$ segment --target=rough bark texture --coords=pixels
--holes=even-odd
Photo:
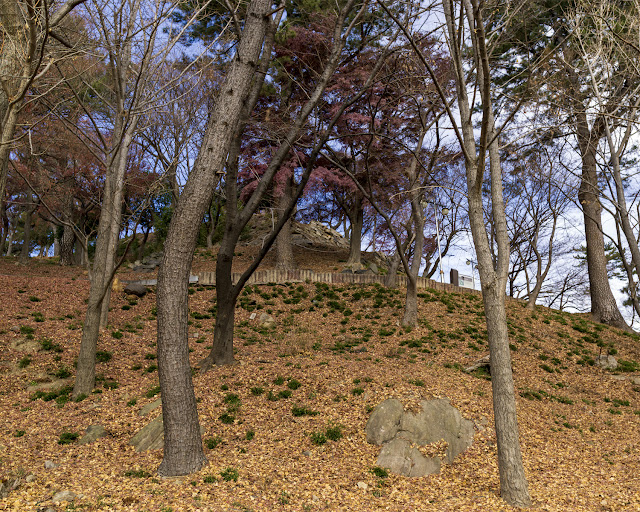
[[[60,259],[59,263],[63,266],[70,266],[74,264],[74,257],[75,235],[73,228],[69,225],[64,225],[62,236],[59,243]]]
[[[531,503],[522,460],[516,411],[515,391],[513,381],[506,318],[506,289],[509,267],[509,243],[502,187],[502,171],[492,108],[490,68],[481,8],[476,0],[462,0],[460,7],[466,16],[469,30],[465,36],[470,38],[477,70],[477,89],[481,95],[483,109],[479,140],[477,142],[467,90],[466,74],[459,48],[455,45],[450,45],[455,75],[461,128],[460,141],[465,157],[470,225],[477,257],[485,311],[492,375],[492,392],[498,455],[501,497],[511,506],[528,507]],[[489,158],[491,193],[491,212],[497,248],[497,254],[494,262],[484,219],[482,187],[485,171],[487,154]],[[450,3],[445,1],[443,5],[450,41],[459,41],[458,21]]]
[[[361,265],[361,256],[362,234],[364,219],[364,215],[362,194],[358,191],[354,194],[354,202],[349,217],[351,225],[350,235],[350,247],[349,256],[345,266]]]
[[[280,270],[292,270],[296,268],[293,252],[292,231],[292,221],[291,216],[289,216],[277,237],[276,242],[276,268]],[[291,199],[293,191],[293,186],[292,177],[288,177],[285,183],[283,193],[278,199],[278,216],[280,217],[282,213]]]
[[[579,123],[578,137],[582,155],[582,171],[580,187],[578,197],[584,216],[588,273],[589,277],[592,316],[595,321],[628,330],[627,325],[619,310],[608,280],[607,264],[601,218],[602,207],[599,200],[599,190],[597,184],[596,143],[591,141],[591,134],[587,132],[586,115],[583,122]]]
[[[30,256],[31,232],[32,216],[33,210],[32,208],[28,208],[25,213],[24,225],[23,232],[23,242],[20,254],[19,260],[21,264],[26,264]]]
[[[206,462],[202,447],[195,396],[192,384],[188,350],[188,278],[200,224],[213,196],[213,186],[218,180],[216,176],[224,167],[227,153],[241,113],[243,104],[247,98],[269,20],[270,1],[265,0],[251,0],[237,53],[223,84],[208,121],[201,148],[190,176],[180,197],[170,225],[158,277],[157,295],[158,305],[158,355],[159,375],[162,397],[165,446],[163,460],[158,470],[159,475],[172,476],[188,474],[199,470]]]

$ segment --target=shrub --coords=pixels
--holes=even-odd
[[[205,446],[209,449],[214,449],[218,446],[223,443],[223,441],[221,437],[215,436],[217,437],[210,438],[205,440]]]
[[[59,441],[58,439],[58,444],[62,445],[69,444],[73,443],[79,436],[79,434],[75,432],[63,432],[60,436]]]
[[[100,363],[104,363],[110,361],[112,358],[112,353],[108,351],[100,350],[96,352],[96,362]]]
[[[220,474],[224,481],[232,481],[237,482],[239,475],[239,473],[237,469],[230,467],[228,467],[224,470],[220,473]]]

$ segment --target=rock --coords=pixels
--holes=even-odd
[[[455,457],[472,445],[474,433],[474,422],[463,418],[458,410],[446,399],[422,400],[419,413],[405,412],[401,403],[395,399],[388,399],[377,406],[372,413],[366,427],[367,442],[382,445],[377,464],[390,470],[394,473],[412,477],[416,477],[439,472],[442,462],[451,463]],[[448,444],[443,462],[437,457],[432,458],[424,456],[415,445],[423,446],[438,442],[443,440]]]
[[[77,494],[71,491],[60,491],[53,496],[52,500],[54,503],[58,503],[64,501],[70,502],[74,501],[77,496]]]
[[[377,265],[374,263],[370,263],[369,268],[370,271],[374,274],[379,274],[379,270]]]
[[[59,465],[50,460],[45,460],[45,461],[44,465],[45,469],[54,469],[58,467],[59,467]]]
[[[269,328],[274,327],[276,323],[274,318],[270,315],[266,313],[261,313],[260,317],[259,318],[259,327],[264,328]]]
[[[377,465],[388,469],[395,474],[411,477],[421,477],[426,475],[440,472],[441,462],[439,458],[429,458],[424,456],[416,447],[412,447],[411,443],[406,439],[396,438],[384,444],[377,460]]]
[[[9,328],[10,331],[18,333],[20,332],[20,326],[16,325],[14,325]]]
[[[357,270],[356,269],[355,274],[365,274],[372,275],[374,274],[370,269],[366,268],[362,268],[362,269]]]
[[[477,360],[470,366],[464,369],[465,373],[470,373],[480,368],[485,368],[490,374],[490,355],[488,354]]]
[[[153,420],[139,431],[131,440],[129,444],[133,445],[138,452],[163,448],[164,444],[163,433],[163,425],[162,414],[161,414]]]
[[[422,411],[416,414],[410,413],[405,413],[402,418],[399,435],[413,443],[421,445],[425,445],[437,442],[442,439],[448,443],[446,455],[446,462],[451,463],[455,457],[472,445],[474,433],[474,425],[472,421],[462,418],[460,412],[445,399],[421,401]]]
[[[91,425],[86,429],[85,433],[79,441],[80,445],[88,444],[94,442],[99,438],[108,436],[107,432],[102,425]]]
[[[629,380],[634,384],[638,386],[640,386],[640,377],[630,377]]]
[[[163,425],[162,413],[153,420],[144,427],[130,440],[129,444],[134,446],[137,452],[160,449],[164,448]],[[201,425],[200,430],[201,435],[204,434],[204,429]]]
[[[25,481],[27,483],[31,483],[35,481],[36,479],[35,475],[31,474],[30,474],[26,476]]]
[[[159,398],[154,401],[143,406],[140,410],[138,414],[140,416],[144,416],[148,414],[152,411],[161,406],[161,399]]]
[[[396,399],[387,399],[378,405],[373,411],[366,425],[366,434],[367,442],[373,444],[380,445],[392,439],[399,430],[404,410],[401,402]]]
[[[349,268],[345,268],[339,273],[346,274],[353,274],[354,272],[353,270]]]
[[[362,490],[365,491],[368,489],[368,484],[364,482],[360,481],[357,483],[357,487]]]
[[[125,285],[124,292],[128,295],[134,295],[138,297],[142,297],[148,293],[147,287],[139,283],[133,282]]]
[[[612,370],[616,369],[618,365],[617,361],[615,357],[611,355],[601,355],[596,359],[595,364],[606,370]]]

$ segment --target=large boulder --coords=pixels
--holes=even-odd
[[[147,287],[142,284],[134,282],[130,283],[126,284],[124,288],[124,292],[128,295],[134,295],[138,297],[142,297],[148,293]]]
[[[271,328],[275,326],[276,324],[275,319],[270,315],[266,313],[261,313],[260,317],[259,318],[259,327],[262,328]]]
[[[396,399],[387,399],[378,405],[373,411],[367,423],[366,430],[366,441],[372,444],[381,445],[393,439],[399,430],[404,410],[402,403]]]
[[[399,438],[395,438],[383,445],[377,460],[377,465],[388,469],[393,473],[411,477],[419,477],[440,472],[441,462],[438,457],[426,457],[414,446],[407,440]]]
[[[445,399],[422,400],[421,409],[418,413],[405,412],[401,403],[395,399],[389,399],[376,406],[366,426],[367,442],[383,446],[377,461],[379,466],[388,468],[395,473],[411,477],[417,477],[439,472],[441,462],[452,463],[455,457],[472,445],[474,433],[474,423],[462,417],[459,411]],[[425,457],[416,446],[425,446],[443,440],[448,444],[443,462],[437,457]]]

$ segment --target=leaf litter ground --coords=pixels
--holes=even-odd
[[[100,335],[97,391],[77,404],[54,391],[72,383],[89,283],[83,271],[39,263],[18,267],[5,258],[0,264],[2,297],[0,383],[0,454],[2,479],[21,477],[21,485],[0,503],[0,510],[34,511],[50,507],[56,510],[227,510],[232,511],[309,510],[437,510],[476,511],[511,510],[500,500],[490,382],[481,370],[469,375],[461,370],[488,353],[480,297],[426,291],[420,294],[420,326],[407,333],[399,327],[404,294],[377,286],[333,286],[298,283],[247,286],[237,308],[235,338],[237,364],[193,376],[208,464],[200,473],[177,479],[160,479],[154,474],[161,460],[161,451],[136,453],[128,440],[160,412],[158,408],[140,417],[141,408],[157,399],[155,293],[139,299],[113,293],[110,326]],[[640,510],[639,477],[640,378],[636,362],[640,360],[639,339],[594,324],[584,317],[540,308],[535,312],[526,311],[520,301],[509,302],[509,325],[524,461],[535,510],[558,511]],[[437,475],[414,479],[397,476],[379,477],[374,470],[379,448],[366,443],[364,430],[371,408],[392,396],[414,409],[422,398],[446,397],[477,425],[474,445]],[[189,342],[193,367],[209,352],[213,333],[215,290],[192,286],[190,298],[191,320]],[[82,435],[87,426],[101,423],[110,435],[91,444],[59,444],[63,433]],[[626,363],[625,372],[605,371],[592,364],[599,352],[609,350]],[[63,489],[81,495],[72,503],[52,504],[51,497]],[[262,311],[275,316],[276,327],[262,329],[257,322]],[[45,470],[45,461],[55,462],[56,468]]]

